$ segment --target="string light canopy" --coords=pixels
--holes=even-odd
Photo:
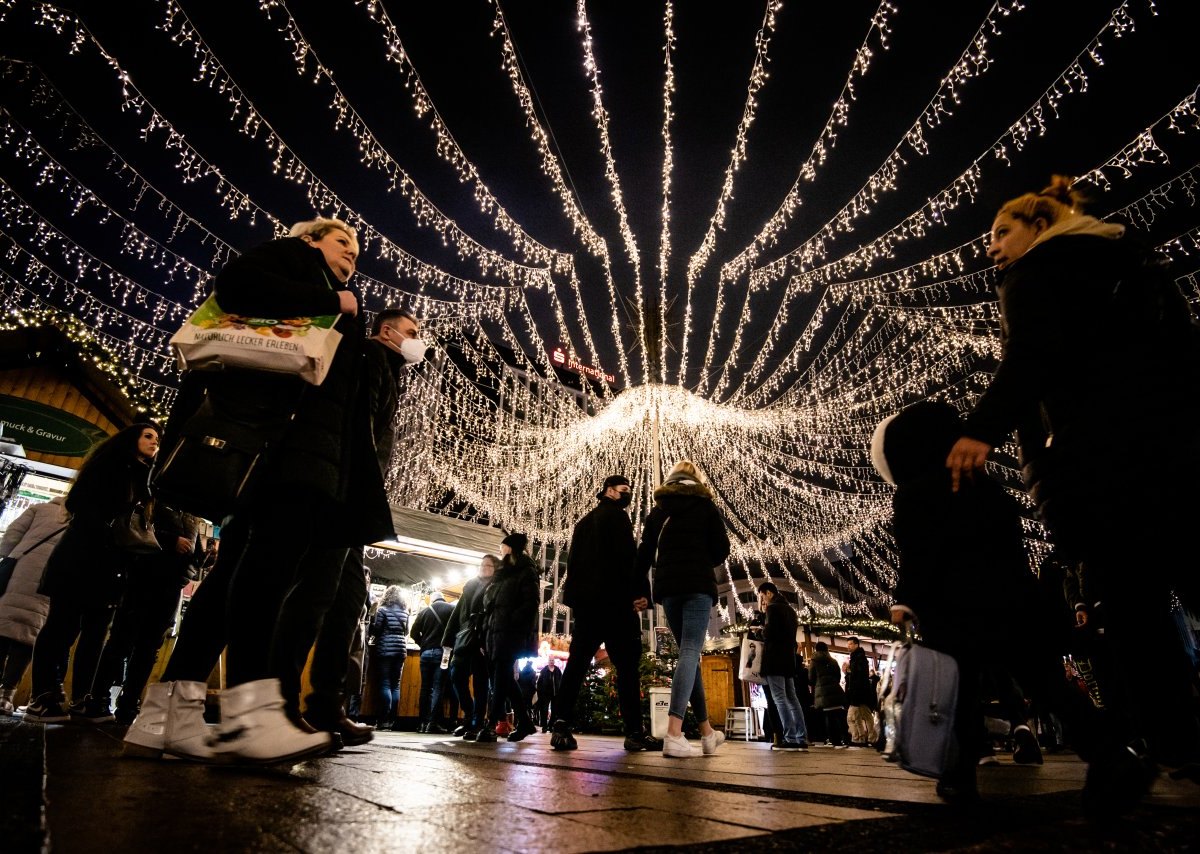
[[[399,451],[388,474],[396,504],[473,516],[561,549],[604,475],[621,472],[635,482],[634,514],[646,513],[655,481],[678,458],[694,459],[711,483],[735,544],[719,575],[730,584],[781,579],[818,623],[872,620],[896,583],[889,489],[872,471],[866,446],[876,423],[909,403],[936,397],[965,409],[985,387],[998,354],[999,320],[984,235],[1003,200],[1044,184],[1052,172],[1079,175],[1098,215],[1129,224],[1174,263],[1184,295],[1200,305],[1200,219],[1196,199],[1200,128],[1193,40],[1200,11],[1184,0],[963,2],[933,9],[899,0],[819,9],[788,0],[740,4],[715,15],[667,0],[613,8],[598,3],[489,0],[469,9],[350,0],[319,6],[274,0],[236,7],[174,0],[91,13],[33,0],[0,0],[0,288],[4,326],[57,325],[141,407],[164,417],[180,379],[166,342],[232,256],[314,215],[339,216],[357,228],[362,252],[355,280],[367,316],[392,305],[416,312],[438,357],[403,377]],[[999,451],[992,471],[1020,496],[1012,446]],[[1026,523],[1031,559],[1046,552],[1040,528]],[[727,621],[748,616],[735,596]]]

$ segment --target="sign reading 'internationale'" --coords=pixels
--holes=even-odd
[[[615,377],[600,368],[583,364],[569,354],[561,347],[557,347],[549,352],[552,363],[556,366],[583,376],[611,384],[615,383]]]

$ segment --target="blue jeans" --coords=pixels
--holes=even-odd
[[[796,692],[793,677],[769,675],[764,677],[779,714],[783,730],[783,741],[791,743],[807,742],[807,735],[803,711]]]
[[[420,663],[421,685],[419,697],[420,724],[437,724],[442,716],[442,693],[444,673],[440,667],[443,654],[441,647],[435,649],[423,650],[420,654]]]
[[[684,719],[689,700],[697,722],[702,723],[708,720],[708,716],[703,685],[700,673],[700,655],[713,605],[712,598],[706,594],[685,594],[666,597],[662,603],[668,624],[679,648],[679,656],[672,682],[669,716]]]
[[[379,673],[379,687],[381,707],[378,717],[381,722],[391,721],[395,718],[400,695],[400,684],[405,658],[404,654],[393,656],[379,656],[376,660]]]

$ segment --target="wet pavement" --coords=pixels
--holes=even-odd
[[[702,851],[798,850],[803,851],[1071,850],[1190,851],[1200,847],[1200,784],[1160,777],[1148,799],[1129,816],[1103,824],[1083,820],[1079,807],[1085,767],[1069,754],[1048,755],[1042,767],[1015,766],[1007,757],[979,772],[984,805],[965,812],[939,803],[933,781],[907,773],[870,750],[813,749],[807,754],[772,752],[764,742],[727,741],[715,756],[683,760],[623,751],[621,738],[580,736],[580,750],[563,754],[550,750],[548,735],[536,734],[519,743],[475,744],[444,736],[379,732],[372,744],[297,764],[252,768],[202,766],[176,760],[148,761],[120,757],[121,728],[28,724],[0,721],[3,814],[0,818],[0,850],[70,852],[294,851],[325,852],[422,851],[573,852],[684,847]]]

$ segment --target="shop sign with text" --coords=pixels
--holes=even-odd
[[[96,444],[109,435],[96,425],[65,411],[26,399],[0,394],[0,422],[3,426],[3,435],[7,440],[21,444],[26,450],[48,455],[75,456],[83,457]]]

